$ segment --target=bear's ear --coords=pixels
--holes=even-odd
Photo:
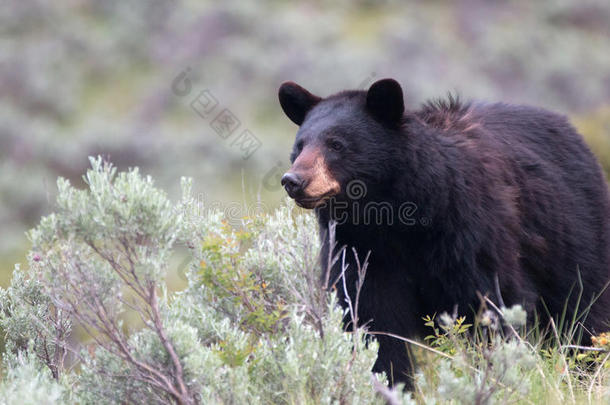
[[[404,112],[404,106],[403,93],[400,85],[396,80],[387,78],[379,80],[372,84],[368,91],[366,100],[367,108],[375,118],[384,123],[393,124],[397,124],[402,117]]]
[[[303,122],[307,113],[322,99],[312,94],[305,89],[293,82],[285,82],[280,86],[278,94],[281,106],[286,115],[296,124],[300,126]]]

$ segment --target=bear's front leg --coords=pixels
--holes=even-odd
[[[389,382],[390,386],[400,383],[404,383],[407,390],[411,390],[414,386],[412,372],[414,367],[405,342],[398,339],[387,336],[377,335],[377,339],[379,343],[378,357],[372,371],[377,373],[380,372],[385,372]]]

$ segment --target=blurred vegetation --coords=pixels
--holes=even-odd
[[[88,155],[104,154],[121,169],[137,165],[146,173],[151,173],[170,194],[177,194],[176,181],[182,175],[195,177],[204,201],[262,200],[268,208],[276,206],[283,197],[275,175],[287,166],[287,156],[295,129],[278,108],[275,91],[283,80],[293,80],[322,95],[345,88],[365,87],[375,79],[388,76],[397,78],[404,86],[408,104],[413,108],[425,99],[456,90],[466,98],[534,104],[568,114],[591,143],[606,169],[610,173],[610,4],[605,0],[563,0],[552,2],[469,0],[459,2],[439,1],[311,1],[295,3],[279,1],[199,1],[141,0],[119,1],[70,0],[60,2],[7,0],[0,11],[0,155],[0,285],[6,285],[14,262],[21,261],[28,246],[23,232],[34,225],[42,214],[48,213],[56,192],[55,179],[60,174],[80,186]],[[205,88],[241,121],[240,131],[247,127],[263,144],[248,160],[210,127],[211,118],[203,119],[189,105]],[[175,77],[187,70],[193,89],[182,97],[171,91]]]

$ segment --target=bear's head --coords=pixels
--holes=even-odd
[[[370,196],[379,185],[388,184],[393,175],[394,154],[401,135],[401,129],[404,122],[404,108],[403,93],[399,83],[392,79],[384,79],[376,82],[366,91],[346,91],[324,98],[317,97],[293,82],[283,83],[279,90],[279,100],[284,112],[299,127],[290,159],[293,165],[283,176],[281,182],[289,195],[300,206],[306,208],[316,208],[331,198],[344,199],[350,195],[346,187],[355,180]]]

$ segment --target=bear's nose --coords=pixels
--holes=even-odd
[[[281,181],[282,186],[285,188],[289,196],[293,198],[302,190],[303,180],[296,174],[292,172],[287,172],[282,176]]]

